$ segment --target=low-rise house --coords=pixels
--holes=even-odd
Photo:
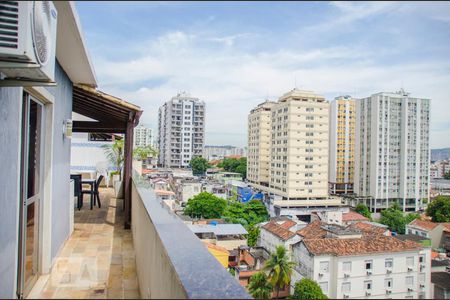
[[[175,184],[176,196],[177,201],[182,205],[187,203],[189,199],[193,198],[193,197],[202,192],[202,183],[197,180],[193,179],[184,179],[180,180],[177,180]]]
[[[260,224],[260,235],[257,242],[258,246],[264,247],[269,253],[275,252],[277,246],[281,245],[285,247],[290,257],[291,249],[292,245],[300,241],[300,236],[296,232],[298,229],[298,224],[294,221],[287,218],[281,218],[281,220],[276,219],[266,222]]]
[[[430,221],[424,220],[416,219],[406,225],[406,233],[411,234],[418,235],[427,238],[431,239],[431,245],[434,249],[447,247],[446,250],[450,253],[450,222],[444,223],[438,223]]]
[[[394,237],[381,235],[364,237],[361,233],[359,237],[348,238],[346,235],[330,238],[305,239],[293,246],[293,259],[297,264],[292,278],[294,283],[304,277],[315,280],[320,286],[323,292],[330,298],[430,298],[430,260],[431,252],[429,248],[424,248],[415,243],[399,240]]]
[[[220,263],[224,268],[228,268],[229,256],[229,252],[226,248],[209,243],[205,242],[204,244],[205,244],[208,250]]]
[[[170,210],[174,211],[176,208],[175,197],[175,193],[171,191],[163,190],[154,190],[154,191],[156,195],[156,199],[162,202],[168,206]]]
[[[234,180],[235,181],[242,181],[242,176],[240,173],[230,172],[220,172],[216,174],[214,174],[214,179],[215,179],[220,183],[225,185]]]
[[[370,220],[366,217],[358,213],[353,211],[348,211],[350,212],[342,213],[342,224],[347,225],[349,225],[356,222],[367,221],[369,221]]]
[[[247,238],[246,236],[248,233],[242,225],[238,224],[193,224],[188,226],[192,232],[199,237],[202,241],[210,243],[223,247],[228,250],[236,249],[241,246],[247,246]]]

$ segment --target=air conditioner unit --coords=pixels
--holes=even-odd
[[[321,277],[323,276],[323,273],[318,273],[318,276]]]
[[[392,273],[392,270],[391,269],[387,269],[386,272],[388,274]]]
[[[391,294],[393,292],[390,290],[386,290],[386,294]]]
[[[414,271],[413,270],[413,268],[411,267],[409,267],[407,268],[408,272]]]
[[[372,275],[372,271],[367,271],[367,275]]]
[[[350,274],[344,273],[344,278],[349,278],[350,276]]]
[[[366,296],[370,296],[372,294],[370,292],[366,291]]]
[[[347,294],[345,294],[344,293],[343,298],[349,298],[349,295]]]
[[[425,288],[425,285],[424,284],[420,284],[420,288]]]
[[[57,12],[52,1],[0,1],[0,72],[9,80],[25,82],[30,81],[42,83],[42,85],[54,83],[56,42]]]
[[[407,290],[408,292],[412,292],[414,290],[412,288],[408,288]]]

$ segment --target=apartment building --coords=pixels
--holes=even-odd
[[[153,130],[143,125],[137,125],[139,126],[135,127],[133,140],[134,142],[134,147],[140,147],[153,146],[154,143],[153,138]]]
[[[355,157],[355,171],[354,190],[360,202],[364,202],[374,212],[388,207],[392,202],[396,201],[406,210],[418,210],[422,205],[422,199],[429,199],[430,176],[429,122],[430,108],[430,99],[414,98],[403,90],[394,93],[381,92],[366,98],[360,99],[356,102],[357,117],[356,124]]]
[[[338,96],[330,103],[330,132],[329,147],[330,151],[329,164],[329,188],[331,194],[345,194],[353,192],[354,164],[355,121],[356,119],[356,107],[355,100],[350,96]]]
[[[251,185],[267,190],[270,181],[271,137],[271,108],[276,105],[276,103],[268,100],[266,100],[251,111],[248,117],[248,145],[247,168],[247,179]]]
[[[185,168],[189,166],[190,160],[194,157],[202,155],[204,143],[205,113],[205,103],[197,98],[190,97],[187,93],[179,93],[159,108],[158,138],[159,156],[159,164],[165,167]]]
[[[203,157],[209,161],[215,160],[218,159],[222,159],[229,156],[246,156],[246,149],[244,148],[227,145],[221,146],[223,145],[205,145],[204,148],[203,153]]]

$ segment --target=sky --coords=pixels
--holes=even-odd
[[[101,90],[140,106],[144,111],[140,122],[154,129],[156,135],[158,108],[178,93],[183,91],[204,101],[206,106],[205,144],[247,146],[247,116],[251,109],[266,99],[275,100],[295,87],[316,92],[331,100],[340,95],[350,95],[356,98],[366,97],[379,92],[394,92],[402,88],[415,97],[431,98],[431,148],[450,148],[450,2],[444,2],[229,2],[80,2],[76,4],[85,38]]]

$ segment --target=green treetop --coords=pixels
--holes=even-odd
[[[199,218],[212,219],[221,217],[227,205],[227,201],[223,199],[207,192],[201,192],[192,198],[188,200],[188,201],[184,210],[184,214],[195,218]]]
[[[323,292],[320,287],[315,281],[308,278],[304,278],[299,281],[295,283],[294,289],[294,293],[292,297],[294,299],[308,300],[311,299],[327,299],[327,297]]]

